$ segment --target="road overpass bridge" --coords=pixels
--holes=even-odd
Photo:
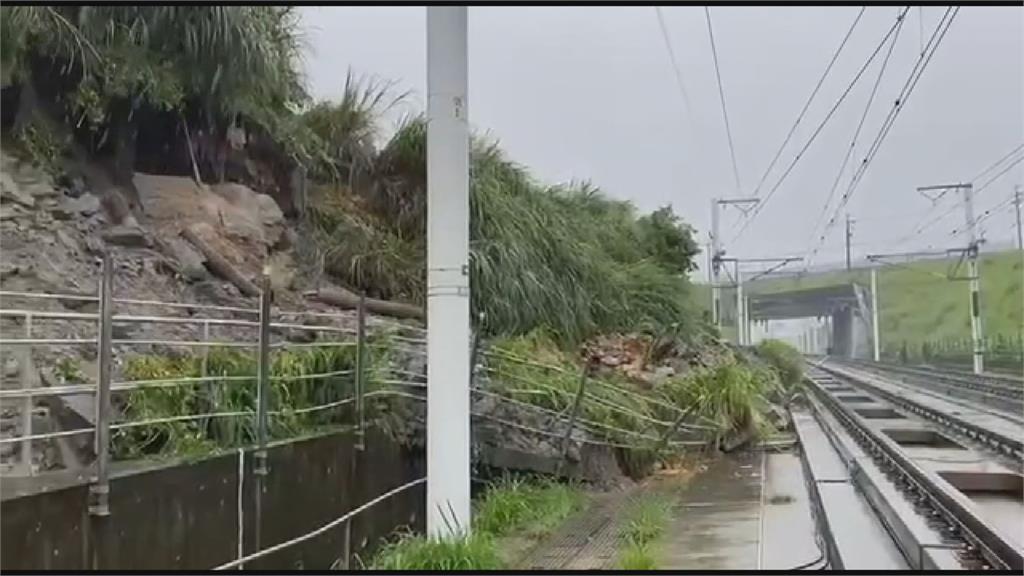
[[[758,293],[755,288],[749,296],[749,318],[751,323],[766,323],[772,320],[815,318],[825,319],[827,347],[832,355],[850,358],[869,358],[871,354],[871,328],[870,291],[858,283],[843,283],[811,288],[764,293]]]

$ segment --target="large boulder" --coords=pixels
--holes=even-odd
[[[230,263],[249,277],[258,274],[270,249],[280,241],[285,229],[284,216],[274,200],[243,185],[231,183],[199,187],[191,178],[136,173],[133,179],[148,225],[167,241],[177,237],[185,226],[198,227],[202,232],[203,240],[219,251]]]

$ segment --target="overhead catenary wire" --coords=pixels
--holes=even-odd
[[[885,119],[869,149],[842,196],[815,247],[811,252],[810,257],[806,259],[805,268],[809,267],[812,260],[824,243],[830,229],[834,226],[840,212],[846,205],[855,192],[860,182],[902,110],[906,107],[906,103],[938,48],[959,11],[959,7],[947,9],[937,25],[925,48],[925,52],[916,62],[894,103],[894,105]]]
[[[977,225],[994,216],[1001,214],[1000,210],[1013,204],[1016,199],[1016,194],[1011,194],[1010,196],[1002,201],[986,210],[980,215],[975,218],[975,224]],[[952,230],[949,235],[952,237],[960,236],[969,231],[969,228],[957,227]]]
[[[957,201],[945,211],[932,219],[928,220],[927,217],[918,224],[911,233],[897,240],[896,244],[900,245],[904,244],[911,239],[919,235],[925,230],[940,222],[960,208],[961,202]],[[975,197],[986,189],[993,183],[1004,175],[1015,166],[1024,160],[1024,154],[1017,158],[1005,166],[998,172],[973,190]],[[971,182],[1005,161],[1014,153],[1024,147],[1024,143],[1016,148],[1008,155],[1002,158],[996,163],[982,171],[979,175],[972,179]]]
[[[815,98],[845,47],[867,8],[862,6],[839,45],[833,54],[829,62],[804,104],[797,117],[760,179],[751,196],[758,195],[765,181],[777,163],[782,153],[792,138]]]
[[[664,17],[660,6],[655,6],[655,9],[660,29],[669,57],[678,89],[684,105],[686,112],[692,123],[692,116],[693,110],[676,55],[671,43]]]
[[[883,77],[899,37],[905,19],[901,19],[893,36],[867,100],[865,107],[851,140],[850,145],[845,155],[820,213],[811,229],[811,240],[826,215],[837,190],[840,181],[850,160],[853,156],[856,144],[873,104]]]
[[[737,163],[735,150],[722,81],[718,56],[713,30],[713,27],[709,7],[704,7],[709,37],[717,83],[723,118],[731,160],[733,174],[735,182],[736,192],[738,196],[742,189]]]
[[[803,157],[805,152],[809,149],[865,72],[901,24],[904,17],[909,8],[904,8],[897,17],[897,21],[891,26],[826,115],[824,119],[820,122],[811,135],[764,198],[759,202],[750,215],[743,222],[742,226],[733,239],[734,243],[739,239],[749,226],[756,218],[785,181],[788,176]]]

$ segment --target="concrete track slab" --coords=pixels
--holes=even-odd
[[[832,363],[829,368],[852,378],[863,380],[888,392],[899,395],[908,400],[947,414],[953,415],[979,426],[1011,438],[1024,439],[1024,428],[1020,423],[984,407],[975,406],[962,400],[945,398],[935,392],[927,392],[905,385],[896,384],[890,380],[864,370],[860,370]]]

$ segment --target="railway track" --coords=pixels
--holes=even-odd
[[[835,500],[855,498],[867,503],[882,530],[900,552],[906,568],[920,570],[951,569],[1024,569],[1024,485],[1021,474],[1023,425],[999,414],[952,404],[939,395],[918,390],[905,383],[888,381],[872,372],[852,370],[838,363],[808,368],[809,414],[794,414],[821,531],[826,534],[832,569],[855,569],[865,552],[885,556],[885,543],[875,543],[876,551],[868,552],[872,544],[865,528],[851,532],[847,527],[857,523],[857,505],[836,506]],[[830,460],[842,462],[841,472],[822,463]]]
[[[946,371],[945,370],[857,360],[835,360],[830,359],[829,363],[836,363],[868,371],[911,386],[934,391],[947,396],[962,399],[1000,412],[1020,422],[1024,421],[1024,380],[1007,376],[987,374],[977,375]]]

